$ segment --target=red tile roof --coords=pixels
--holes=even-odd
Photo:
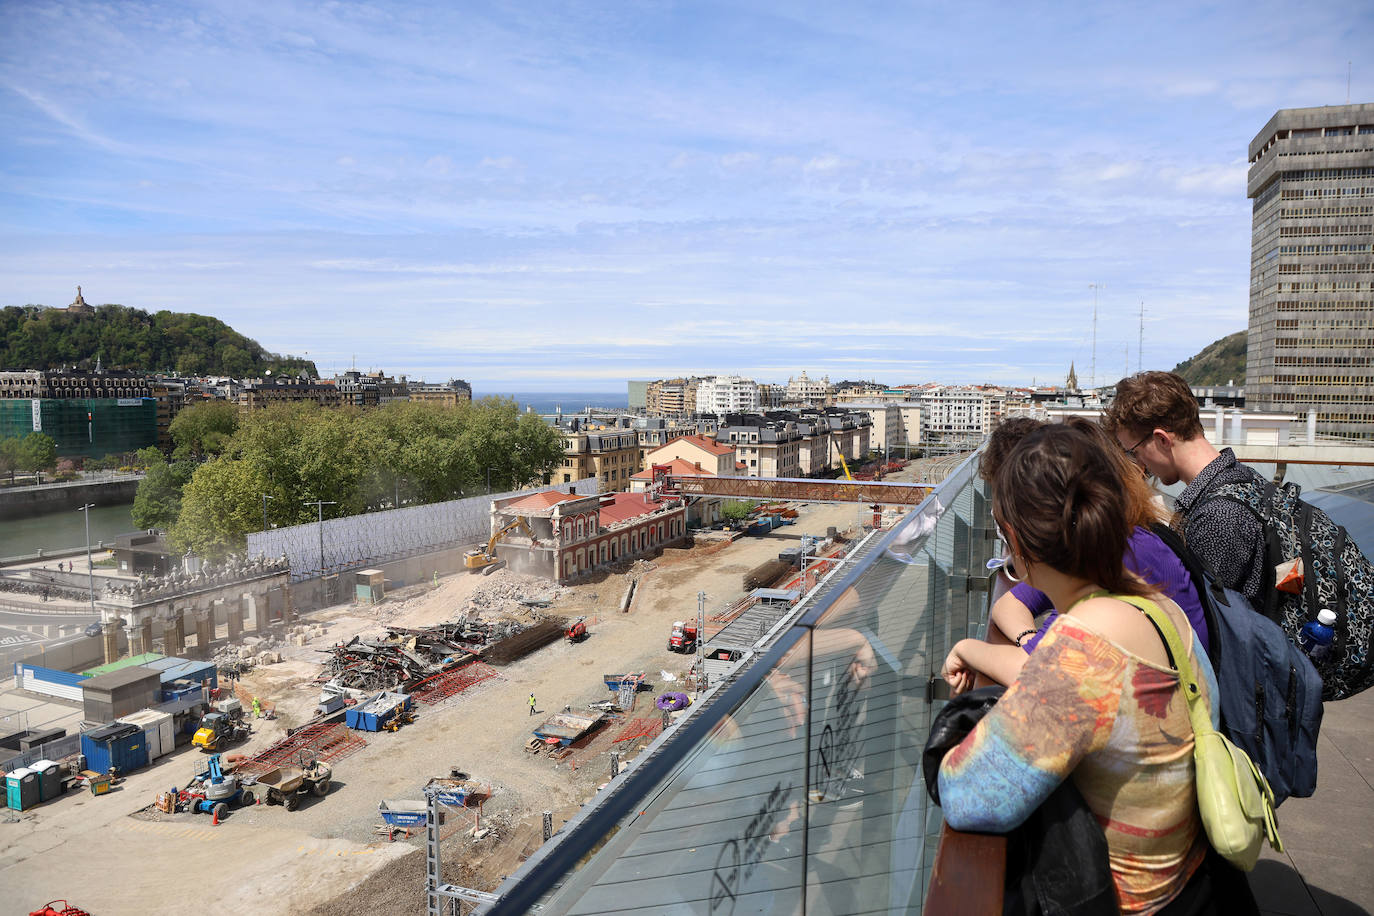
[[[680,441],[689,442],[715,455],[722,455],[730,453],[734,451],[733,447],[721,444],[704,436],[698,434],[684,437]]]
[[[543,491],[520,499],[514,502],[506,504],[506,508],[544,509],[562,502],[582,498],[574,495],[564,494],[557,491]]]
[[[618,492],[613,494],[614,500],[602,505],[599,514],[599,526],[604,528],[648,514],[662,507],[663,503],[651,501],[646,494]]]
[[[714,472],[709,469],[697,467],[695,463],[680,458],[676,458],[667,463],[670,474],[681,475],[714,476]],[[653,470],[650,468],[632,475],[632,479],[643,480],[652,480]],[[655,464],[663,464],[662,461]]]

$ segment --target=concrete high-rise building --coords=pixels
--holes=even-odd
[[[1266,411],[1317,412],[1317,429],[1324,434],[1374,439],[1374,229],[1374,103],[1279,110],[1250,143],[1247,194],[1253,201],[1251,274],[1246,385],[1246,406]]]

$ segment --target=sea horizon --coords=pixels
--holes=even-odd
[[[554,414],[559,408],[566,414],[578,413],[588,407],[611,409],[628,409],[628,393],[585,391],[549,392],[484,391],[474,388],[473,399],[495,396],[511,398],[517,402],[522,413],[531,408],[537,414]]]

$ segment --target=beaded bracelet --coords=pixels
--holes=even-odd
[[[1037,628],[1030,628],[1017,635],[1015,639],[1015,644],[1020,648],[1023,644],[1023,640],[1028,636],[1033,635],[1037,632]]]

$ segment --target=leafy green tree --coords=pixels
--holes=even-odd
[[[189,406],[180,411],[170,424],[169,431],[175,446],[174,453],[179,458],[201,458],[222,453],[231,441],[239,423],[239,409],[227,401],[215,400]]]
[[[244,549],[247,534],[261,527],[260,495],[267,483],[248,463],[221,457],[198,466],[183,490],[179,514],[169,533],[170,543],[179,553],[189,549],[208,559],[220,559],[227,555]]]
[[[746,519],[757,504],[753,501],[746,500],[725,502],[721,508],[721,517],[728,521],[737,522]]]
[[[139,451],[139,459],[145,463],[146,472],[138,487],[131,512],[134,524],[143,529],[170,529],[177,519],[181,506],[183,490],[192,477],[195,466],[191,461],[167,462],[156,448],[148,448]]]
[[[56,442],[49,436],[40,432],[32,432],[22,439],[17,450],[17,466],[19,470],[33,472],[48,470],[55,467],[57,459]]]

